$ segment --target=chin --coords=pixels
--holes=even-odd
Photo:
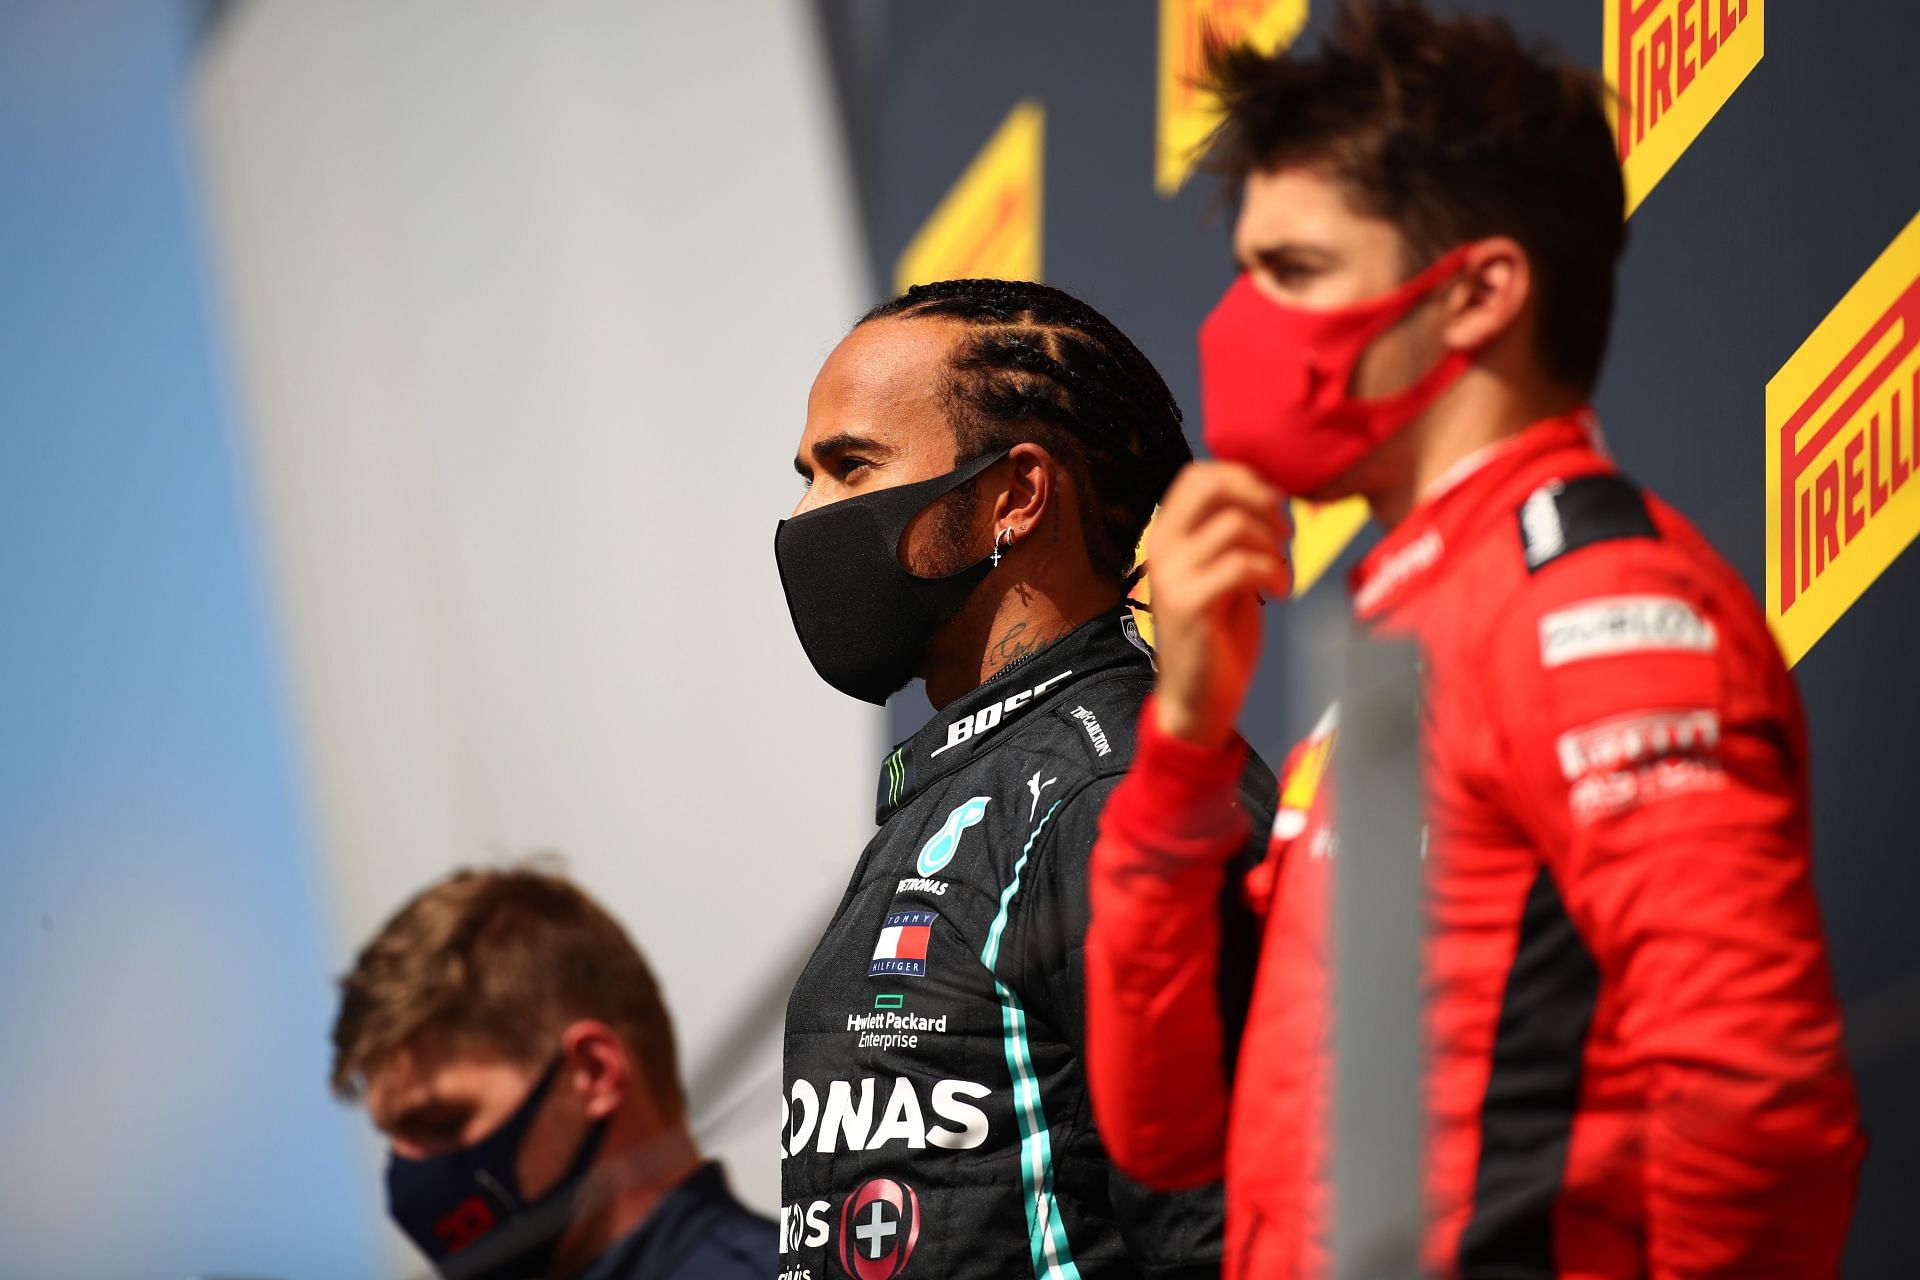
[[[1297,496],[1310,503],[1323,504],[1338,502],[1361,494],[1361,488],[1354,483],[1354,477],[1350,474],[1339,477],[1307,494]]]

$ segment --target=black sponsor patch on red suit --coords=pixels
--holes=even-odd
[[[1525,560],[1530,574],[1583,547],[1626,538],[1656,538],[1660,537],[1639,487],[1620,475],[1604,474],[1550,482],[1534,492],[1518,509],[1517,516]]]

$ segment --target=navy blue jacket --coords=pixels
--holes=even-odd
[[[709,1161],[664,1197],[645,1221],[595,1261],[579,1280],[767,1280],[777,1271],[777,1234],[775,1222],[752,1212],[732,1195],[719,1164]]]

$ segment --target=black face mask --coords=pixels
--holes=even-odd
[[[844,499],[779,524],[774,547],[792,621],[806,655],[822,679],[845,694],[879,705],[912,678],[928,641],[974,591],[990,569],[990,557],[941,578],[920,578],[901,566],[898,547],[907,525],[931,504],[1007,457],[1008,449],[963,464],[946,475]]]
[[[542,1102],[558,1075],[564,1059],[557,1056],[514,1113],[478,1143],[419,1161],[391,1155],[386,1176],[389,1214],[448,1280],[530,1280],[544,1275],[572,1216],[573,1204],[606,1131],[607,1121],[598,1122],[583,1139],[569,1167],[553,1188],[529,1201],[519,1190],[516,1169],[518,1154]]]

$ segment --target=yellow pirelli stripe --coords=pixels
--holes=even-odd
[[[1918,215],[1867,270],[1766,386],[1766,604],[1768,619],[1790,663],[1796,663],[1827,633],[1920,533],[1920,321],[1920,220]]]
[[[1301,33],[1308,19],[1308,0],[1161,0],[1157,97],[1156,190],[1168,197],[1180,191],[1222,115],[1215,98],[1198,87],[1205,73],[1210,41],[1227,45],[1247,43],[1266,54],[1287,46]]]
[[[1038,280],[1042,271],[1044,107],[1030,99],[1017,104],[935,208],[896,262],[894,285],[897,292],[912,285],[936,280],[975,277]]]
[[[1764,51],[1765,0],[1605,0],[1603,62],[1607,81],[1614,94],[1614,130],[1624,175],[1630,216],[1761,61]]]
[[[1295,598],[1301,596],[1321,578],[1365,525],[1369,517],[1369,508],[1363,498],[1355,497],[1329,503],[1317,503],[1299,499],[1292,500],[1290,512],[1294,527],[1291,549]]]

